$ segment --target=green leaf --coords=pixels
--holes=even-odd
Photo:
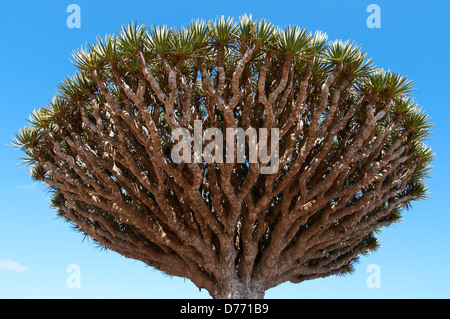
[[[323,53],[327,48],[328,46],[327,42],[328,38],[328,34],[318,31],[317,31],[313,34],[309,33],[310,40],[306,50],[309,53],[315,55]]]
[[[83,98],[83,96],[95,90],[96,86],[95,80],[89,72],[76,72],[73,77],[67,77],[57,85],[58,92],[58,96],[66,100],[78,100]]]
[[[386,71],[383,69],[377,69],[367,76],[365,80],[365,84],[369,87],[377,91],[392,94],[393,96],[397,96],[411,92],[413,89],[413,85],[412,81],[407,80],[406,76],[399,74],[392,73],[390,70]]]
[[[418,139],[423,140],[428,138],[431,135],[430,128],[434,126],[431,123],[431,117],[427,114],[420,108],[416,107],[407,110],[404,118],[401,123],[405,128],[413,128],[412,135],[413,139]]]
[[[229,17],[226,20],[223,15],[222,17],[217,17],[215,21],[211,23],[211,28],[213,37],[217,43],[227,44],[233,42],[237,36],[237,24],[233,20],[233,18]]]
[[[136,52],[144,47],[145,36],[146,34],[145,30],[145,26],[141,25],[138,26],[137,23],[129,23],[128,26],[122,25],[120,34],[116,29],[117,36],[116,40],[119,48],[125,52],[135,54]]]
[[[91,48],[97,55],[99,59],[100,60],[106,62],[115,62],[119,60],[120,56],[120,52],[118,49],[115,39],[110,35],[106,35],[103,41],[100,37],[98,37],[97,42],[94,46],[91,46]]]
[[[79,69],[84,71],[88,71],[94,68],[102,68],[105,64],[105,62],[101,60],[97,53],[93,50],[87,50],[87,47],[93,47],[88,44],[86,44],[84,49],[82,48],[73,51],[72,56],[73,60],[72,63]]]
[[[257,21],[256,26],[256,30],[253,36],[253,39],[261,44],[261,46],[272,45],[277,40],[274,36],[275,28],[271,23],[263,19],[264,20]]]
[[[193,34],[193,37],[195,41],[195,45],[197,48],[201,48],[207,45],[211,39],[211,35],[210,24],[202,20],[192,20],[189,27],[189,31]]]
[[[278,38],[278,42],[275,47],[284,52],[290,52],[294,54],[298,54],[306,50],[311,39],[311,35],[306,33],[306,29],[302,29],[297,26],[289,26],[282,30],[277,30]]]
[[[45,178],[45,174],[48,172],[39,164],[35,164],[31,166],[30,171],[30,175],[33,181],[39,181]]]
[[[173,31],[172,35],[171,44],[176,53],[182,53],[188,56],[193,55],[196,51],[198,44],[197,39],[199,36],[195,30],[188,28],[183,27],[179,29],[174,31]]]
[[[248,40],[252,39],[255,32],[255,25],[251,15],[251,13],[249,17],[245,14],[239,18],[239,27],[237,31],[237,38],[241,39]]]
[[[49,114],[47,109],[43,107],[39,107],[39,109],[37,109],[33,110],[30,116],[28,121],[36,128],[39,128],[48,126],[50,122],[49,119]]]
[[[173,30],[165,25],[161,26],[153,26],[149,31],[147,39],[148,46],[152,51],[160,53],[163,52],[167,53],[171,51],[173,47],[174,38]],[[179,45],[183,45],[180,42]]]

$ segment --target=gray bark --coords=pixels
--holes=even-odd
[[[237,278],[230,278],[221,283],[219,283],[216,290],[212,294],[213,299],[263,299],[265,294],[265,289],[259,285],[252,282],[245,282]]]

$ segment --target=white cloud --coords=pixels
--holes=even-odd
[[[11,260],[0,260],[0,269],[10,270],[15,272],[18,273],[22,273],[28,271],[28,269],[24,266],[19,263],[16,262]]]
[[[35,189],[37,183],[27,183],[29,184],[25,184],[17,185],[16,187],[21,190],[26,191],[31,191]]]

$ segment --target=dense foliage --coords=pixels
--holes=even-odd
[[[16,133],[14,144],[26,153],[25,162],[31,165],[31,178],[48,184],[52,193],[51,204],[60,216],[101,245],[127,257],[137,259],[170,275],[186,277],[217,298],[240,297],[262,297],[265,290],[286,281],[296,282],[350,272],[358,256],[378,248],[375,231],[399,220],[412,201],[426,198],[427,190],[425,183],[434,153],[423,143],[430,133],[430,120],[410,95],[413,85],[405,76],[378,68],[355,43],[340,40],[329,42],[324,32],[311,33],[296,26],[277,28],[267,21],[244,16],[238,22],[221,17],[209,22],[195,21],[184,27],[128,25],[115,35],[109,35],[73,53],[76,74],[59,83],[57,93],[48,106],[38,108],[30,116],[30,125]],[[185,128],[193,134],[195,120],[201,120],[203,129],[217,128],[225,132],[226,128],[277,128],[279,132],[279,167],[273,174],[260,174],[262,163],[175,163],[171,157],[174,129]]]

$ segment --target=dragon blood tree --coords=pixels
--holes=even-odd
[[[328,42],[326,35],[320,32],[310,33],[296,26],[278,28],[266,21],[244,16],[238,22],[222,17],[209,22],[193,21],[189,26],[176,28],[130,24],[118,32],[74,52],[73,58],[77,71],[58,85],[58,92],[48,105],[32,112],[29,126],[16,133],[13,143],[27,154],[25,162],[31,165],[31,178],[48,184],[52,194],[51,204],[62,218],[99,244],[128,258],[139,260],[169,275],[189,278],[197,287],[206,289],[213,298],[262,298],[266,290],[286,281],[297,283],[316,278],[350,273],[359,256],[378,248],[375,232],[397,221],[412,202],[427,197],[426,179],[434,153],[423,142],[430,133],[429,117],[421,110],[410,95],[414,85],[404,76],[376,68],[359,47],[347,41]],[[230,133],[243,132],[240,145]],[[259,149],[259,158],[251,155],[255,147]]]

